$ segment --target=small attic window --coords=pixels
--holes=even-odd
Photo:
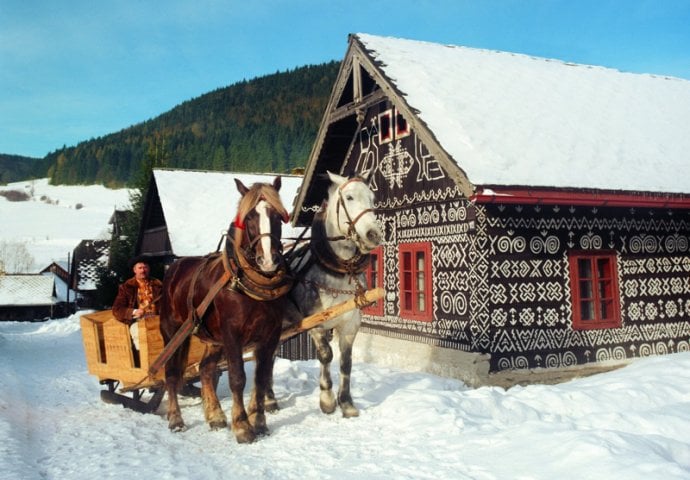
[[[391,109],[390,109],[383,112],[378,115],[379,131],[379,143],[382,144],[392,141],[393,137],[393,113]]]
[[[395,133],[396,139],[402,138],[408,136],[410,133],[409,124],[401,114],[396,110],[395,121]]]

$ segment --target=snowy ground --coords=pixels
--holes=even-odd
[[[250,445],[238,445],[229,430],[210,431],[204,422],[199,399],[184,399],[182,412],[189,429],[180,433],[170,433],[165,418],[166,398],[156,414],[141,414],[99,401],[100,384],[86,372],[78,316],[41,323],[0,322],[0,479],[81,479],[104,478],[208,479],[226,478],[305,479],[677,479],[690,477],[690,353],[642,359],[623,369],[554,386],[469,389],[459,381],[379,367],[355,361],[353,368],[353,396],[362,413],[359,418],[345,419],[337,414],[325,416],[318,409],[318,369],[316,361],[277,361],[275,380],[281,411],[268,417],[271,434]],[[218,388],[225,411],[231,407],[226,377]]]
[[[11,183],[0,187],[0,191],[10,191],[14,190],[24,192],[32,197],[29,201],[11,202],[0,196],[0,217],[2,221],[0,240],[7,242],[25,244],[34,261],[33,273],[40,271],[54,261],[67,261],[68,256],[81,240],[110,239],[108,223],[115,209],[129,208],[129,189],[108,189],[101,185],[79,186],[50,186],[47,179],[40,179]]]

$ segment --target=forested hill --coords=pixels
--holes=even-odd
[[[15,155],[4,154],[0,153],[0,185],[8,183],[20,181],[36,177],[45,172],[45,167],[40,159]]]
[[[233,84],[185,102],[157,117],[115,133],[80,143],[74,147],[66,147],[49,154],[42,162],[53,184],[89,184],[96,183],[112,186],[131,184],[140,172],[142,163],[146,161],[167,167],[234,171],[283,173],[305,165],[339,68],[339,62],[333,61],[325,64],[303,67]]]

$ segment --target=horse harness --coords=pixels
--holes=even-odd
[[[223,288],[240,293],[259,301],[267,301],[279,298],[285,294],[292,288],[293,281],[283,264],[275,275],[268,276],[264,275],[253,266],[247,257],[246,251],[241,248],[242,240],[242,229],[232,225],[226,237],[226,247],[220,252],[215,252],[205,256],[193,274],[187,297],[188,317],[173,336],[158,357],[151,365],[148,372],[150,376],[154,376],[173,354],[192,333],[198,333],[200,329],[204,329],[203,318],[213,300]],[[208,290],[203,300],[195,307],[193,303],[193,297],[199,277],[206,268],[212,268],[221,262],[223,266],[223,274]],[[262,236],[260,235],[250,243],[250,247]]]
[[[307,248],[295,253],[296,257],[300,257],[298,265],[294,270],[294,275],[299,278],[301,272],[310,268],[313,264],[317,264],[323,269],[336,276],[348,276],[350,283],[356,283],[353,290],[336,289],[310,280],[299,280],[315,289],[327,292],[333,295],[344,294],[353,294],[358,308],[362,308],[370,304],[363,298],[367,287],[361,281],[359,277],[368,267],[370,260],[370,254],[363,254],[359,248],[353,257],[346,260],[336,255],[330,243],[341,240],[349,240],[356,245],[360,245],[360,239],[355,227],[357,222],[367,213],[372,212],[374,209],[366,209],[361,212],[353,219],[348,211],[343,198],[342,190],[349,182],[363,181],[359,176],[349,180],[338,187],[339,198],[336,207],[336,216],[339,221],[341,207],[346,217],[348,226],[347,234],[334,237],[328,237],[325,229],[326,201],[315,216],[312,223],[312,238],[309,245],[309,250],[312,254],[305,263],[301,263],[307,252]]]
[[[257,301],[270,301],[281,297],[291,289],[293,282],[284,265],[280,266],[279,270],[269,276],[262,273],[252,265],[248,258],[247,251],[241,247],[241,242],[242,229],[231,226],[229,233],[226,237],[226,247],[219,252],[215,252],[204,257],[204,261],[198,266],[192,278],[187,300],[188,310],[194,317],[194,322],[198,326],[211,303],[215,297],[223,288],[243,294]],[[198,278],[207,266],[210,268],[222,262],[224,272],[220,279],[210,288],[202,301],[197,307],[193,307],[193,298]],[[254,245],[259,239],[261,235],[251,241],[250,246]]]

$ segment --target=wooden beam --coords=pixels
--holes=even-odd
[[[328,124],[333,123],[353,115],[357,115],[357,110],[362,109],[367,109],[386,99],[386,95],[384,91],[378,90],[362,98],[360,102],[355,102],[344,105],[331,112],[328,117]]]

